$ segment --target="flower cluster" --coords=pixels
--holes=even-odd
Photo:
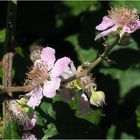
[[[138,16],[137,11],[135,8],[131,9],[128,8],[123,6],[124,7],[115,7],[110,9],[112,10],[108,11],[108,15],[103,17],[102,23],[97,26],[96,27],[97,30],[102,31],[100,34],[95,37],[95,41],[96,40],[102,37],[106,36],[112,32],[117,32],[120,36],[121,37],[125,34],[123,33],[127,33],[129,34],[134,32],[138,29],[140,29],[140,21]]]
[[[97,86],[94,79],[92,79],[92,75],[87,73],[87,69],[86,69],[81,66],[78,67],[76,71],[76,69],[73,63],[72,61],[70,64],[61,76],[65,79],[70,77],[74,75],[77,75],[75,76],[80,77],[80,75],[83,75],[84,72],[86,76],[81,76],[81,78],[78,78],[68,83],[67,84],[65,87],[61,88],[61,95],[64,101],[77,100],[78,105],[80,109],[81,113],[86,114],[90,111],[90,104],[97,106],[97,107],[102,106],[104,105],[102,104],[106,104],[105,101],[105,94],[101,91],[96,91],[97,87]]]
[[[44,96],[48,98],[51,98],[55,96],[56,94],[56,90],[58,90],[60,86],[61,79],[60,78],[61,74],[63,73],[65,69],[71,61],[68,57],[64,57],[56,61],[55,54],[55,50],[49,47],[47,47],[40,50],[36,52],[38,53],[35,53],[31,54],[31,57],[34,62],[34,65],[30,72],[27,74],[28,78],[26,81],[26,84],[31,86],[35,88],[30,92],[25,95],[30,97],[30,98],[27,103],[27,105],[34,108],[35,106],[39,106],[43,97]],[[39,54],[37,55],[33,56],[35,55],[33,54]]]

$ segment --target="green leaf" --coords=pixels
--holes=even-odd
[[[75,48],[76,53],[77,51],[78,58],[81,62],[86,61],[90,61],[94,60],[97,56],[97,51],[92,48],[87,49],[89,50],[81,48],[78,41],[78,35],[74,35],[72,36],[71,36],[67,38],[66,39],[66,40],[71,42]]]
[[[6,125],[4,129],[4,138],[7,139],[20,139],[19,133],[19,129],[16,124],[17,123],[13,121],[10,121],[6,122]]]
[[[2,80],[3,76],[3,68],[0,68],[0,77]]]
[[[106,138],[109,139],[114,139],[115,138],[116,126],[117,125],[111,125],[109,129],[108,130]]]
[[[55,124],[51,123],[47,125],[47,128],[44,132],[45,134],[43,138],[41,139],[43,140],[47,140],[47,139],[52,137],[58,134],[58,132],[56,128]]]
[[[89,122],[93,123],[94,124],[99,124],[99,123],[101,119],[101,118],[103,115],[102,111],[99,109],[95,110],[91,110],[88,114],[84,115],[85,114],[81,114],[80,110],[77,109],[76,112],[76,117],[81,118],[88,121]]]
[[[136,108],[135,115],[136,113],[137,126],[140,131],[140,105]]]
[[[15,49],[16,53],[20,55],[20,56],[24,58],[25,56],[23,52],[23,49],[20,47],[16,47]]]
[[[1,30],[0,31],[0,43],[4,43],[5,41],[6,29],[5,28]]]
[[[100,7],[100,3],[97,1],[68,1],[66,0],[61,2],[70,9],[70,14],[77,16],[78,15],[83,12],[88,11],[86,10],[94,11],[98,10]]]
[[[135,139],[135,137],[126,133],[127,132],[122,132],[121,135],[120,139]]]
[[[40,106],[40,107],[44,112],[45,113],[54,119],[56,118],[55,114],[57,113],[53,110],[53,107],[51,103],[43,102],[42,102]]]
[[[46,118],[43,118],[41,115],[37,114],[37,125],[44,126],[47,122]]]
[[[16,5],[17,5],[17,0],[10,0]]]
[[[82,114],[77,104],[76,100],[73,100],[69,102],[69,104],[72,110],[75,110],[75,116],[77,117],[85,120],[92,123],[97,124],[100,122],[102,116],[103,116],[105,115],[101,112],[103,111],[99,109],[95,110],[95,108],[93,111],[92,107],[90,111],[88,114]]]
[[[121,70],[115,69],[114,68],[108,69],[103,68],[99,71],[102,73],[106,75],[112,75],[110,76],[114,79],[117,79],[119,81],[120,91],[120,98],[124,98],[129,91],[134,88],[140,85],[140,71],[136,69],[132,69],[124,70],[125,71]]]

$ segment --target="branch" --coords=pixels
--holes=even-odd
[[[79,75],[81,76],[73,75],[73,76],[69,78],[64,80],[63,82],[62,80],[62,84],[64,85],[76,79],[80,79],[79,78],[84,76],[88,73],[101,62],[103,61],[101,60],[104,60],[107,56],[113,47],[117,44],[119,40],[119,36],[115,37],[115,38],[111,44],[108,44],[108,46],[106,46],[106,48],[104,52],[93,62],[91,62],[86,72],[82,74]]]

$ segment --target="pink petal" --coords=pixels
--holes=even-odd
[[[71,62],[66,68],[65,68],[63,73],[61,75],[62,78],[65,79],[66,79],[76,74],[76,69],[72,61]]]
[[[122,30],[122,32],[126,33],[124,32],[131,33],[132,33],[139,29],[140,29],[140,21],[138,19],[135,23],[134,21],[134,28],[132,29],[129,28],[131,27],[124,26]]]
[[[56,59],[55,56],[55,50],[53,48],[47,47],[43,49],[41,53],[41,59],[45,60],[47,63],[49,68],[50,66],[52,68]]]
[[[88,101],[88,98],[87,97],[84,93],[80,96],[83,97],[84,100],[87,101]]]
[[[55,96],[56,94],[56,90],[58,90],[60,86],[60,80],[61,82],[60,78],[54,78],[49,81],[45,81],[44,83],[43,90],[43,95],[48,98],[51,98]]]
[[[25,130],[29,130],[33,129],[36,124],[37,118],[35,114],[34,114],[30,120],[30,121],[26,123],[23,129]]]
[[[115,24],[113,20],[110,18],[106,16],[104,16],[102,22],[97,26],[96,27],[97,30],[101,31],[105,30],[110,27],[114,25]]]
[[[51,72],[51,74],[53,77],[57,77],[61,75],[64,71],[68,65],[71,61],[68,57],[64,57],[62,58],[57,60]]]
[[[29,132],[25,132],[24,134],[23,132],[22,140],[37,140],[37,139],[34,134],[32,134]]]
[[[94,40],[96,41],[98,39],[102,37],[106,36],[110,33],[116,31],[117,31],[118,26],[116,25],[114,26],[113,27],[102,32],[96,36]]]
[[[27,103],[27,105],[34,108],[35,106],[39,106],[40,103],[43,96],[42,93],[42,88],[40,87],[38,87],[36,88],[32,91],[29,93],[25,95],[30,96],[31,96]]]

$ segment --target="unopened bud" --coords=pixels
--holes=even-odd
[[[92,92],[92,94],[90,98],[90,104],[94,105],[98,107],[100,106],[103,107],[103,104],[107,104],[105,102],[105,95],[103,91],[96,91]]]

